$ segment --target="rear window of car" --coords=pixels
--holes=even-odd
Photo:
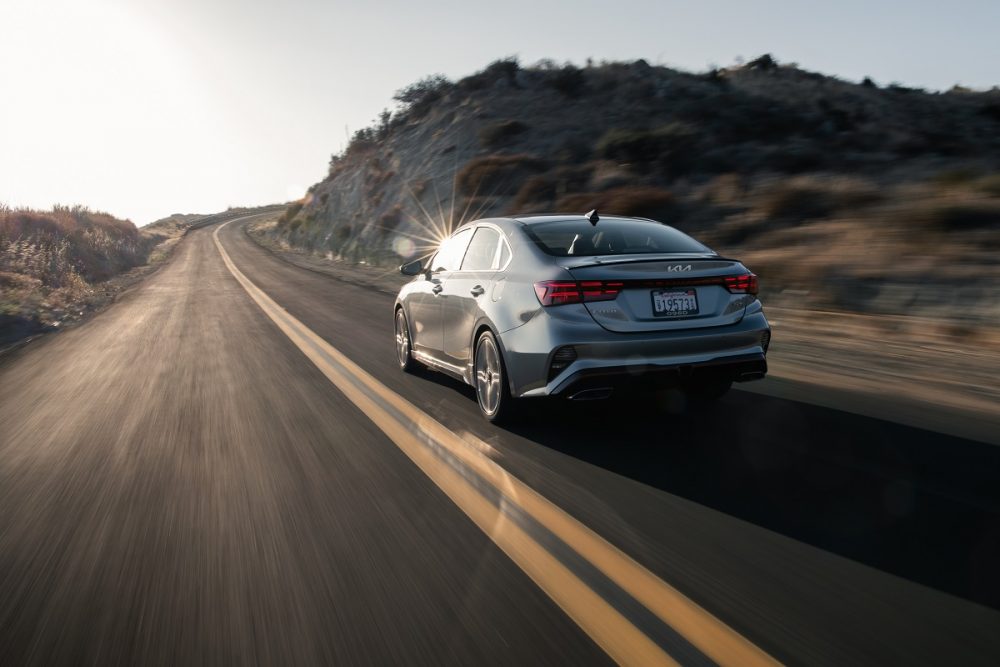
[[[476,230],[462,262],[461,269],[465,271],[480,271],[493,269],[499,237],[499,233],[493,229],[485,227],[481,227]]]
[[[525,229],[529,236],[547,254],[558,256],[600,256],[626,254],[666,253],[701,253],[712,252],[709,248],[680,231],[661,223],[650,221],[604,218],[594,226],[587,219],[554,221],[527,225]]]

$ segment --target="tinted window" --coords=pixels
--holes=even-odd
[[[471,236],[472,230],[466,229],[445,240],[441,245],[439,250],[432,261],[433,271],[453,271],[458,270]]]
[[[461,266],[463,270],[473,271],[478,270],[488,270],[494,268],[494,260],[499,239],[499,234],[496,230],[485,227],[480,227],[476,231],[468,248]]]
[[[559,256],[598,256],[622,254],[704,252],[711,252],[708,248],[680,231],[659,222],[622,219],[601,219],[595,227],[587,219],[546,222],[526,226],[527,233],[547,254]]]
[[[510,248],[507,242],[500,243],[500,254],[498,266],[499,268],[503,268],[507,263],[511,257],[511,253]]]

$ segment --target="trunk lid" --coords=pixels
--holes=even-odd
[[[740,321],[748,304],[756,297],[748,294],[732,293],[717,278],[751,273],[739,262],[714,256],[707,257],[703,255],[686,257],[637,255],[639,256],[573,257],[560,258],[559,263],[578,281],[622,282],[623,287],[615,300],[584,303],[592,317],[606,330],[627,333],[678,330],[729,325]]]

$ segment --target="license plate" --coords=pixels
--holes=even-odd
[[[698,306],[696,293],[694,289],[685,290],[651,290],[651,296],[654,316],[663,317],[682,317],[698,314]]]

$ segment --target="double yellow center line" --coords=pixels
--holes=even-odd
[[[621,664],[709,664],[749,666],[778,664],[773,658],[498,465],[492,459],[366,372],[277,304],[237,268],[220,241],[219,233],[229,222],[215,229],[213,239],[227,268],[269,318],[352,403],[365,413],[445,494],[613,659]]]

